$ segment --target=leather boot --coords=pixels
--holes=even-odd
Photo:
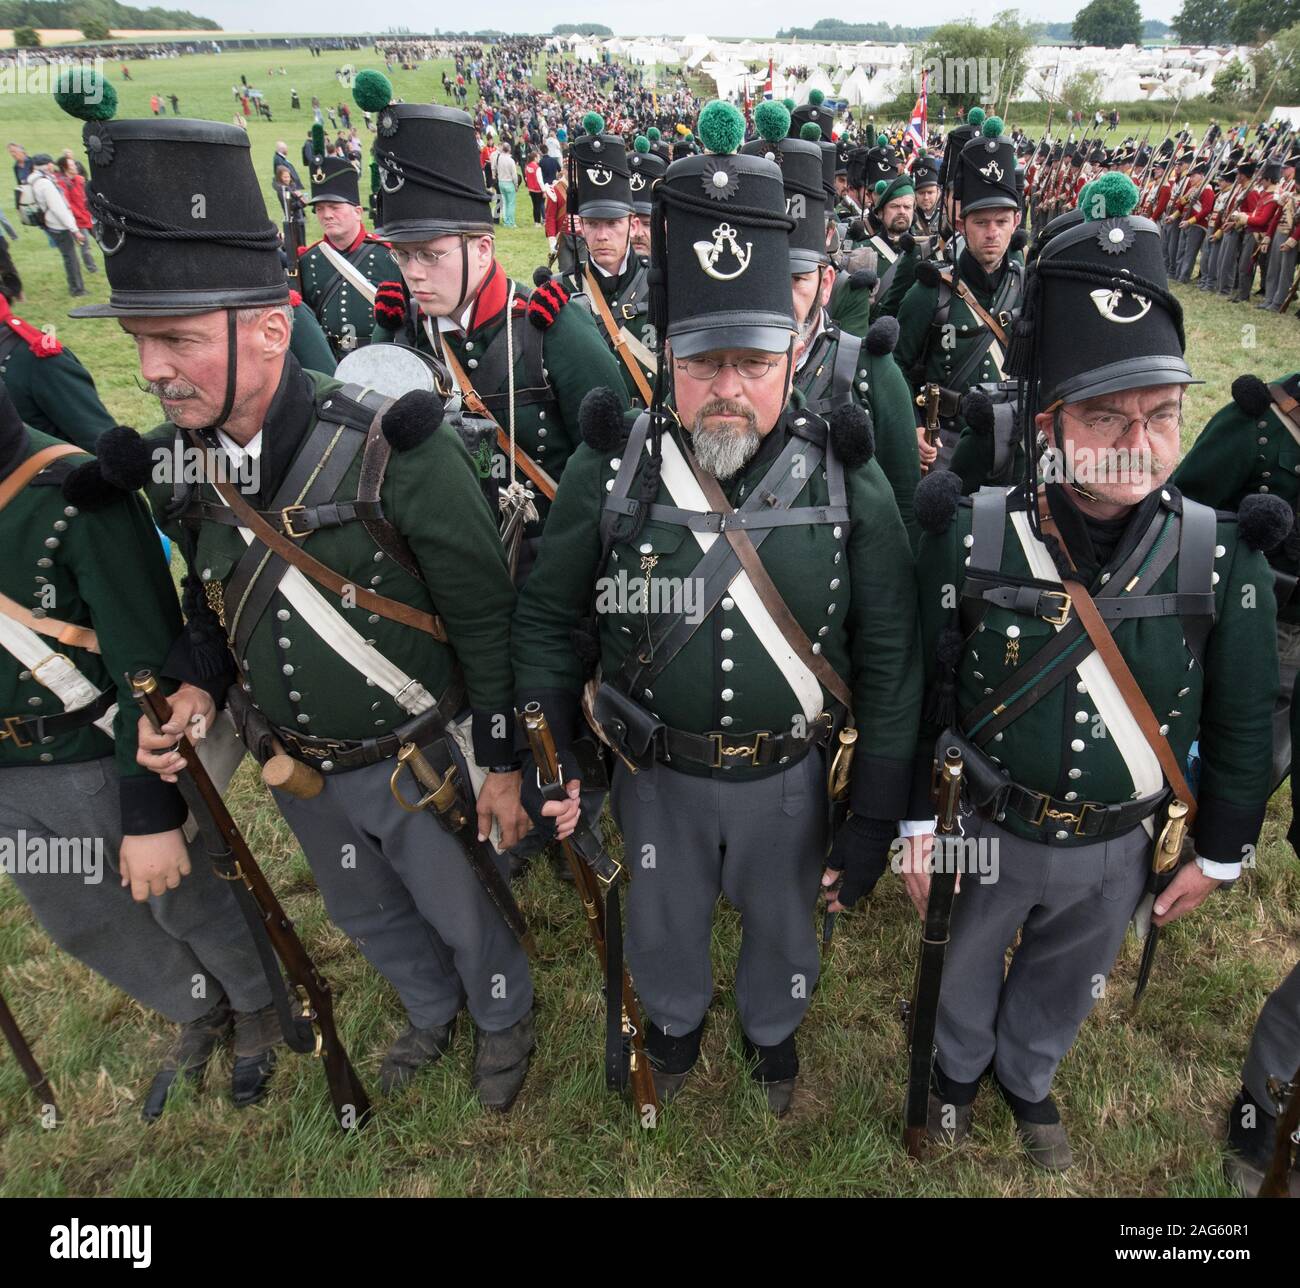
[[[759,1046],[742,1033],[742,1044],[746,1059],[753,1063],[751,1077],[764,1088],[769,1109],[777,1118],[784,1117],[789,1111],[793,1100],[799,1068],[795,1037],[793,1033],[780,1043],[770,1046]]]
[[[969,1135],[973,1113],[973,1103],[957,1104],[947,1101],[931,1089],[928,1102],[927,1135],[930,1140],[946,1144],[958,1145]]]
[[[704,1026],[704,1021],[694,1030],[681,1037],[671,1037],[643,1015],[645,1027],[644,1042],[656,1092],[661,1106],[665,1106],[679,1093],[698,1059]]]
[[[471,1081],[484,1107],[502,1113],[510,1111],[521,1089],[528,1070],[531,1054],[535,1046],[534,1018],[531,1010],[508,1029],[498,1032],[487,1032],[476,1028],[474,1064]]]
[[[277,1058],[277,1048],[284,1040],[279,1018],[273,1003],[254,1012],[235,1012],[232,1081],[232,1099],[236,1107],[243,1108],[256,1103],[265,1097]]]
[[[182,1025],[159,1070],[154,1077],[142,1107],[142,1118],[148,1122],[156,1121],[162,1114],[172,1089],[181,1078],[192,1084],[200,1083],[209,1061],[218,1044],[230,1035],[233,1021],[229,1001],[224,997],[201,1017]]]
[[[1038,1102],[1030,1102],[1011,1092],[995,1078],[997,1088],[1015,1116],[1018,1136],[1030,1161],[1036,1166],[1048,1171],[1063,1172],[1073,1165],[1073,1155],[1068,1136],[1054,1101],[1050,1094]]]
[[[406,1029],[391,1045],[381,1066],[380,1083],[383,1092],[391,1092],[407,1084],[420,1069],[437,1062],[451,1043],[455,1019],[444,1025],[436,1025],[426,1029],[417,1029],[409,1023]]]
[[[1245,1197],[1256,1197],[1265,1176],[1270,1169],[1276,1145],[1277,1118],[1268,1107],[1258,1105],[1243,1085],[1229,1113],[1224,1170],[1228,1181],[1235,1185]],[[1300,1197],[1300,1172],[1294,1166],[1289,1177],[1289,1196]]]

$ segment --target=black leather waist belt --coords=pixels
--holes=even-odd
[[[290,755],[310,764],[326,773],[336,773],[375,764],[395,756],[403,744],[411,742],[421,745],[436,736],[459,713],[464,697],[464,687],[454,682],[444,693],[438,704],[385,734],[360,740],[338,740],[310,737],[289,729],[272,725],[276,735]]]
[[[291,538],[301,538],[323,528],[340,526],[357,521],[385,519],[381,501],[359,500],[310,506],[290,505],[278,510],[258,511],[258,516],[271,526]],[[198,501],[187,507],[181,517],[182,521],[193,525],[203,520],[231,526],[240,526],[240,520],[230,508],[220,504]]]
[[[831,733],[831,715],[824,712],[811,726],[808,735],[799,737],[790,732],[775,734],[767,730],[747,733],[718,732],[699,735],[669,728],[665,730],[666,754],[662,761],[667,764],[682,761],[713,769],[731,769],[787,765],[798,759],[813,745],[825,745]]]
[[[117,699],[112,689],[102,692],[93,702],[84,707],[47,716],[23,715],[0,717],[0,740],[11,739],[16,747],[23,748],[36,744],[49,744],[55,737],[67,734],[92,723],[106,713]]]
[[[1110,805],[1078,800],[1066,801],[1012,783],[1004,796],[989,807],[986,816],[999,820],[1009,811],[1032,827],[1040,829],[1042,842],[1096,842],[1127,832],[1155,814],[1169,797],[1165,790],[1146,797]]]

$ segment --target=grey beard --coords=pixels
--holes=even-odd
[[[693,432],[693,452],[701,468],[715,478],[724,481],[733,477],[754,457],[763,440],[752,424],[741,430],[710,431],[701,429],[698,422]]]

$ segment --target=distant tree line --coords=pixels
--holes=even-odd
[[[55,28],[83,30],[89,25],[95,30],[124,29],[159,30],[221,30],[219,22],[184,11],[153,7],[142,9],[118,3],[114,0],[0,0],[0,28]]]

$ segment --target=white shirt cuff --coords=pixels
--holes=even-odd
[[[1240,878],[1242,869],[1241,861],[1230,863],[1220,863],[1203,858],[1198,855],[1195,860],[1196,864],[1206,877],[1228,881],[1234,881]]]
[[[933,832],[936,826],[936,819],[929,819],[900,821],[899,826],[899,835],[904,838],[908,838],[918,835]]]

